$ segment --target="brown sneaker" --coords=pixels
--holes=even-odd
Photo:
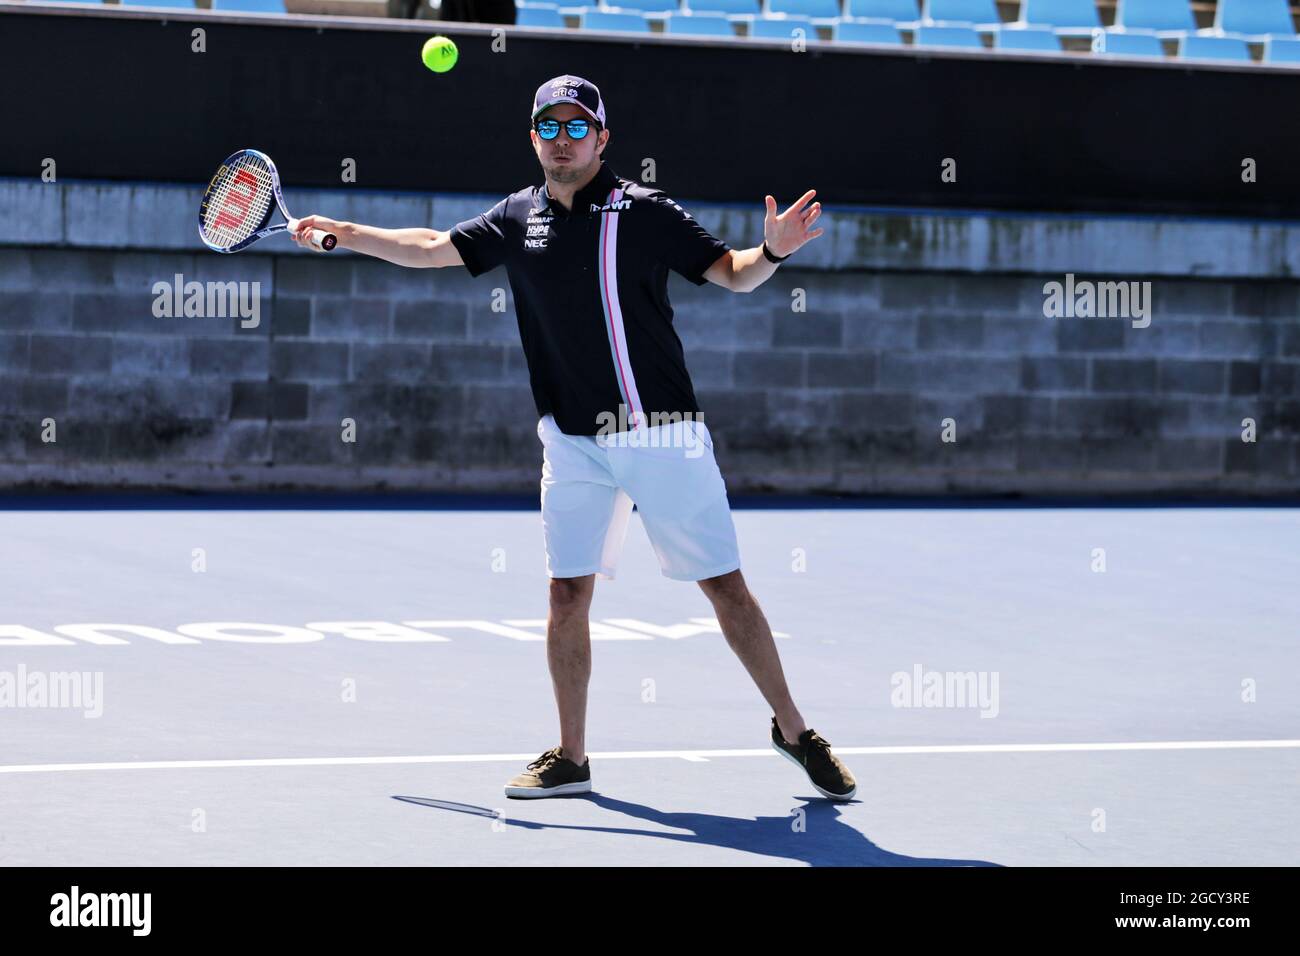
[[[582,767],[562,756],[560,746],[544,752],[540,757],[528,764],[526,771],[507,782],[504,790],[506,797],[523,798],[541,798],[592,791],[589,758],[585,759]]]
[[[828,798],[839,801],[851,800],[856,792],[856,781],[852,774],[831,751],[829,743],[809,727],[800,735],[797,744],[790,744],[783,738],[774,715],[772,722],[772,743],[775,750],[804,770],[815,789]]]

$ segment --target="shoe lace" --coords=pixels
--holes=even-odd
[[[534,770],[544,769],[560,759],[560,748],[556,747],[544,752],[541,756],[527,765],[527,769]]]
[[[834,765],[834,759],[830,752],[831,743],[814,731],[809,736],[805,752],[805,760],[816,759],[820,762]]]

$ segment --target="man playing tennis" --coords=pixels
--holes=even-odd
[[[591,661],[588,615],[597,574],[613,579],[634,501],[665,577],[697,582],[712,604],[725,638],[772,709],[771,740],[775,749],[802,768],[818,791],[830,799],[849,800],[856,792],[855,780],[822,737],[807,727],[789,692],[770,627],[744,580],[726,491],[692,387],[666,293],[668,268],[700,286],[708,281],[732,292],[749,292],[774,275],[778,262],[824,232],[810,229],[821,213],[811,189],[780,216],[774,198],[767,195],[763,245],[737,252],[710,234],[663,192],[617,176],[600,157],[609,140],[604,102],[595,84],[568,74],[544,83],[535,94],[530,117],[530,139],[545,176],[545,185],[524,188],[447,232],[418,228],[389,230],[309,215],[300,221],[293,238],[304,246],[312,228],[336,234],[339,246],[409,267],[465,266],[474,278],[504,263],[511,287],[543,444],[541,503],[550,591],[546,649],[559,715],[561,745],[545,752],[505,786],[510,797],[545,797],[591,791],[590,765],[585,753],[585,717]]]

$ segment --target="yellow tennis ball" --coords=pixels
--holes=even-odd
[[[455,43],[450,39],[441,35],[432,37],[426,41],[422,49],[422,59],[425,66],[429,69],[437,73],[447,72],[454,67],[458,59],[458,50]]]

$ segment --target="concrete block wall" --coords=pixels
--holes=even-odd
[[[669,279],[678,330],[730,490],[852,493],[1293,494],[1300,485],[1300,281],[1300,227],[1283,224],[1035,217],[827,209],[825,234],[747,296]],[[378,488],[535,491],[541,465],[534,412],[504,269],[473,280],[461,269],[407,270],[358,256],[315,256],[273,237],[234,257],[202,251],[191,231],[198,190],[158,186],[0,182],[0,487]],[[385,225],[452,225],[500,198],[323,193],[290,196],[290,206]],[[1049,318],[1044,315],[1044,283],[1078,279],[1151,281],[1151,325],[1138,329],[1129,318]],[[258,283],[260,323],[249,329],[237,318],[156,317],[153,284],[180,274],[185,281]],[[685,204],[707,227],[739,248],[761,240],[762,208]],[[132,226],[108,244],[98,223],[106,208]],[[1241,441],[1243,418],[1257,422],[1257,441]],[[345,417],[356,421],[356,442],[340,440]],[[57,442],[41,440],[47,419],[55,421]],[[956,441],[942,441],[946,418],[954,423]]]
[[[830,307],[835,292],[812,279],[811,299],[828,298],[826,312],[796,330],[780,309],[780,289],[756,296],[773,320],[749,343],[711,341],[706,359],[728,388],[707,396],[706,409],[744,424],[724,431],[730,467],[781,488],[809,480],[825,488],[917,493],[1019,491],[1032,493],[1289,492],[1300,486],[1300,338],[1295,282],[1157,280],[1151,327],[1134,329],[1128,319],[1046,319],[1042,314],[1044,276],[983,276],[892,272],[842,278],[859,294]],[[685,335],[711,321],[708,304],[691,302],[678,313]],[[1242,443],[1242,421],[1257,421],[1258,441]],[[943,420],[953,419],[956,442],[941,441]]]

